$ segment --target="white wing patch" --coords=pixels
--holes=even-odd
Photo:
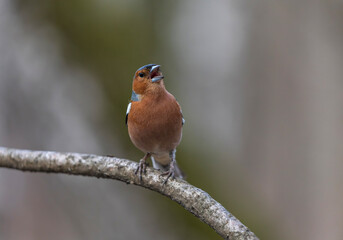
[[[126,113],[125,123],[127,126],[128,116],[129,112],[130,112],[132,102],[131,104],[131,101],[128,105]]]
[[[131,107],[131,103],[132,105],[131,101],[128,105],[126,113],[126,115],[128,115],[130,111]]]

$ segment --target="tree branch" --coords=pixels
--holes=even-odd
[[[143,176],[142,183],[134,173],[138,165],[136,162],[118,158],[74,153],[65,153],[38,151],[32,151],[4,148],[0,147],[0,167],[10,168],[25,171],[59,173],[63,173],[75,175],[92,176],[100,178],[109,178],[144,187],[157,192],[168,197],[181,205],[187,210],[214,229],[219,235],[226,239],[237,239],[241,240],[246,239],[258,239],[252,232],[207,193],[202,190],[191,185],[185,181],[180,179],[169,180],[167,184],[163,186],[163,181],[165,177],[162,177],[159,171],[152,168],[147,168],[147,172]]]

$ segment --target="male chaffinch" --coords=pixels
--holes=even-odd
[[[146,154],[140,161],[135,174],[139,173],[140,181],[142,178],[142,173],[145,173],[147,163],[146,162],[147,158],[150,157],[154,168],[163,170],[162,175],[168,175],[163,184],[167,182],[170,177],[177,177],[184,178],[183,174],[176,163],[175,156],[176,148],[179,144],[181,140],[184,121],[180,106],[173,95],[169,93],[166,89],[163,81],[164,77],[160,70],[160,66],[155,64],[148,64],[138,69],[134,75],[131,100],[128,106],[126,114],[126,123],[128,127],[128,132],[131,140],[136,147]]]

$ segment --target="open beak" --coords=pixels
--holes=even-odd
[[[160,65],[156,65],[152,67],[150,71],[150,74],[151,80],[153,83],[158,82],[164,78],[164,77],[160,71],[159,72]]]

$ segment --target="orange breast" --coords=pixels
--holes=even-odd
[[[132,103],[130,112],[128,116],[128,129],[131,140],[137,148],[144,152],[158,153],[167,152],[176,148],[181,141],[182,131],[182,117],[180,108],[174,97],[167,92],[164,96],[157,99],[152,97],[145,96],[141,101]]]

